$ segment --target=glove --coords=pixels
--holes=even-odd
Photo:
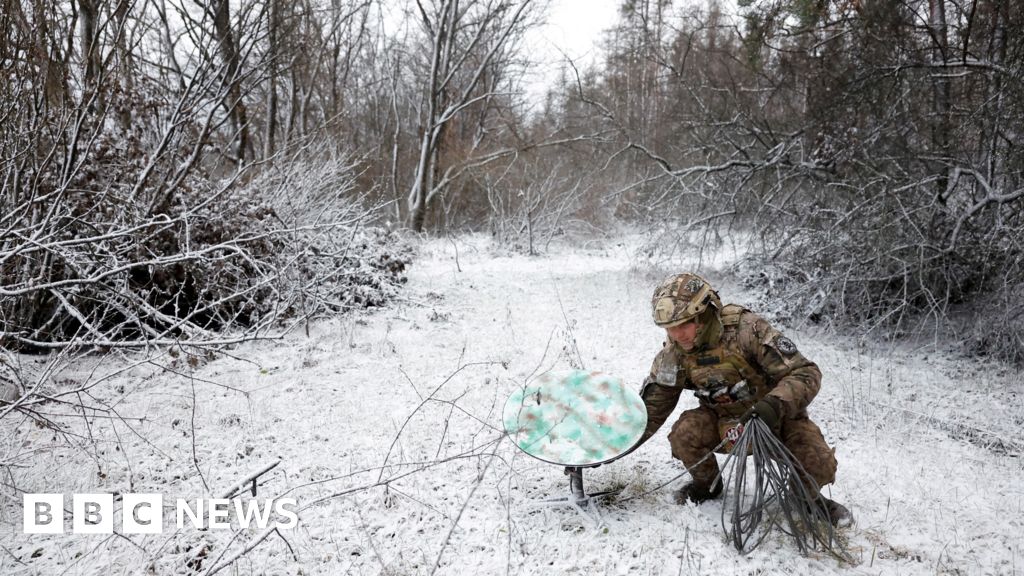
[[[745,423],[755,416],[765,423],[774,434],[778,436],[781,430],[782,408],[782,402],[776,397],[768,395],[759,401],[742,416],[741,421]]]

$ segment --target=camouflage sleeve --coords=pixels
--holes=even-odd
[[[644,434],[638,444],[642,444],[658,430],[676,407],[685,382],[681,383],[676,381],[678,374],[678,359],[672,346],[666,345],[655,358],[652,364],[651,370],[644,382],[641,393],[647,412],[647,424]]]
[[[647,411],[647,426],[638,444],[642,444],[655,434],[671,414],[678,402],[682,389],[663,386],[649,379],[645,381],[641,394]]]
[[[745,312],[740,323],[740,342],[749,360],[754,361],[768,377],[771,389],[768,394],[778,398],[783,406],[783,418],[793,418],[804,411],[819,391],[822,375],[817,365],[802,355],[793,342],[773,327],[766,320],[751,312]]]

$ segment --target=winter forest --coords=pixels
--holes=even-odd
[[[0,572],[7,574],[1024,574],[1022,462],[1024,319],[1024,3],[995,0],[620,0],[590,59],[565,53],[539,90],[537,37],[557,0],[0,0]],[[723,505],[677,505],[659,485],[681,472],[664,439],[674,418],[635,454],[587,473],[589,484],[620,489],[599,518],[534,502],[567,490],[563,470],[521,454],[502,432],[501,411],[508,395],[550,368],[600,369],[638,388],[666,336],[651,320],[651,292],[660,279],[686,269],[704,273],[726,301],[742,304],[771,320],[823,369],[822,390],[809,409],[841,463],[832,494],[850,506],[858,523],[839,533],[849,557],[803,550],[778,529],[750,554],[738,553],[722,534]],[[296,499],[296,528],[193,529],[175,524],[174,500],[242,497]],[[24,494],[63,493],[68,529],[62,534],[25,534],[22,523]],[[72,534],[72,494],[114,494],[113,534]],[[163,530],[146,536],[121,531],[121,505],[134,492],[164,495]]]

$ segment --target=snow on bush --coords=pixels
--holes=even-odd
[[[0,305],[3,345],[28,350],[77,344],[112,346],[222,339],[224,331],[239,329],[247,334],[264,333],[283,320],[384,304],[403,281],[410,250],[392,232],[366,227],[374,211],[339,194],[352,188],[356,170],[340,157],[322,156],[290,159],[274,170],[275,177],[258,175],[245,185],[194,178],[159,201],[160,207],[133,199],[121,180],[109,181],[96,174],[82,182],[91,186],[55,195],[45,207],[29,196],[15,203],[9,226],[0,233],[0,291],[5,297]],[[303,212],[281,197],[282,189],[303,200]],[[312,192],[337,191],[329,197]],[[98,152],[95,161],[111,160]]]

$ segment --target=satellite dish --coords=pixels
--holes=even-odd
[[[621,379],[601,372],[578,370],[559,370],[543,374],[532,383],[512,393],[504,406],[503,421],[506,432],[519,448],[528,455],[548,463],[565,467],[570,479],[571,498],[558,500],[580,506],[605,493],[586,495],[582,485],[582,469],[606,463],[628,452],[641,439],[647,423],[646,407],[637,392],[625,386]]]

